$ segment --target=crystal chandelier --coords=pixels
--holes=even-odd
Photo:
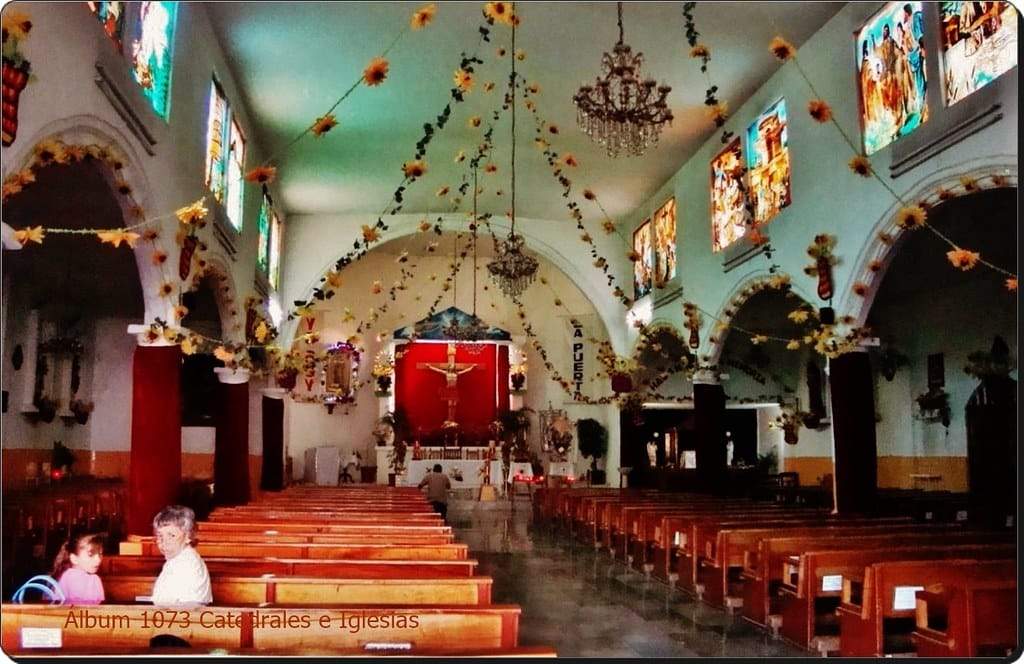
[[[516,172],[515,168],[516,148],[516,105],[515,100],[518,81],[516,74],[516,59],[513,55],[510,59],[512,66],[511,80],[513,87],[511,98],[511,223],[509,237],[505,240],[495,244],[496,257],[486,265],[492,277],[504,293],[513,298],[518,298],[533,281],[539,265],[537,260],[523,252],[524,238],[515,233],[516,209]],[[511,53],[515,55],[516,23],[512,24],[512,44]]]
[[[672,87],[665,85],[657,86],[655,79],[644,79],[641,72],[643,54],[639,52],[633,55],[630,46],[623,43],[622,3],[618,2],[619,41],[613,47],[612,55],[604,52],[601,63],[602,76],[595,79],[595,85],[582,85],[573,97],[573,103],[578,107],[577,120],[580,129],[607,150],[609,156],[616,157],[622,152],[635,156],[643,155],[648,147],[656,146],[664,123],[672,124],[673,116],[666,103],[666,98]]]

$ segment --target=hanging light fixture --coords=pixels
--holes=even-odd
[[[474,174],[473,220],[471,228],[473,249],[473,293],[472,314],[468,321],[461,321],[454,317],[442,329],[445,336],[451,340],[466,342],[476,342],[486,339],[488,327],[477,315],[477,224],[478,220],[477,207],[477,169],[474,165]],[[473,354],[479,354],[483,349],[483,345],[475,343],[466,343],[463,347]],[[456,277],[453,281],[453,306],[456,306],[457,284],[457,271]],[[457,259],[458,236],[456,236],[455,247],[453,254],[453,265]]]
[[[510,60],[512,64],[511,80],[513,88],[511,96],[511,223],[509,237],[504,241],[497,243],[495,248],[496,256],[487,267],[493,278],[504,293],[513,298],[518,298],[534,280],[538,267],[538,261],[524,252],[524,237],[515,233],[516,211],[516,179],[515,163],[516,147],[516,94],[518,83],[516,72],[516,21],[512,25],[512,44]]]
[[[642,155],[648,147],[656,146],[664,123],[672,124],[673,116],[666,103],[666,98],[672,87],[665,85],[657,86],[655,79],[644,79],[641,72],[643,53],[632,54],[631,47],[623,42],[622,2],[618,2],[618,18],[619,40],[614,46],[611,54],[604,52],[601,63],[602,75],[596,78],[594,85],[582,85],[573,97],[573,103],[578,107],[577,120],[580,129],[607,150],[609,156],[616,157],[621,153],[636,156]]]

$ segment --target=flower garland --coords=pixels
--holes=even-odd
[[[982,259],[979,253],[962,248],[927,222],[927,211],[930,206],[910,203],[897,193],[890,184],[874,170],[869,159],[865,156],[835,118],[830,106],[818,92],[797,58],[797,49],[784,39],[776,36],[768,48],[781,62],[791,61],[815,98],[808,103],[808,111],[812,118],[821,124],[831,122],[854,154],[848,165],[853,172],[862,177],[872,177],[887,190],[894,200],[902,206],[896,216],[896,225],[903,231],[926,228],[952,249],[946,255],[953,266],[964,271],[970,270],[979,263],[1003,275],[1007,279],[1006,286],[1011,292],[1016,290],[1017,274]],[[978,189],[977,181],[966,177],[965,193],[972,193]],[[1006,179],[1002,176],[991,176],[995,183],[999,177],[1005,185]]]

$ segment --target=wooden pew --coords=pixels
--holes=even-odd
[[[478,565],[478,561],[469,559],[457,560],[332,560],[224,557],[220,558],[203,558],[210,574],[231,576],[273,574],[279,576],[299,576],[329,578],[421,577],[426,578],[472,577]],[[103,558],[99,571],[101,578],[111,575],[159,575],[165,561],[162,556],[108,556]]]
[[[317,522],[301,522],[275,521],[270,523],[256,519],[242,521],[205,521],[197,523],[197,532],[202,536],[209,533],[230,533],[293,534],[344,534],[352,531],[351,524],[327,521]]]
[[[187,657],[210,656],[222,657],[229,656],[256,657],[266,658],[295,656],[294,649],[214,648],[190,648],[158,647],[156,648],[98,648],[89,650],[90,656],[115,657]],[[315,657],[402,657],[411,652],[417,657],[429,657],[436,658],[452,656],[450,650],[442,648],[419,648],[414,651],[407,651],[404,644],[395,644],[395,647],[389,647],[385,644],[373,644],[371,649],[340,649],[332,650],[314,647],[303,652],[302,656]],[[556,649],[546,646],[517,646],[510,648],[489,648],[458,652],[457,656],[461,658],[554,658],[558,656]],[[44,651],[47,657],[52,656],[52,651]]]
[[[725,522],[714,528],[705,528],[697,545],[697,574],[696,583],[703,600],[712,605],[719,607],[728,605],[737,608],[743,605],[745,580],[742,574],[745,565],[755,553],[760,540],[770,537],[804,534],[824,539],[837,538],[861,539],[879,535],[883,536],[904,535],[912,537],[924,531],[934,531],[946,537],[964,531],[963,527],[952,525],[932,526],[914,523],[907,517],[885,518],[841,518],[827,517],[798,517],[777,521],[754,520],[748,523]]]
[[[152,606],[114,605],[79,607],[3,604],[0,611],[0,645],[7,654],[87,654],[96,649],[146,648],[154,636],[166,633],[188,641],[194,648],[211,648],[277,650],[293,653],[315,652],[352,653],[366,650],[369,643],[402,647],[406,654],[434,651],[457,654],[490,649],[512,649],[518,645],[519,606],[427,606],[406,608],[351,605],[342,609],[257,609],[242,607],[210,607],[163,611]],[[22,646],[26,638],[37,642],[60,638],[60,647],[41,649]],[[47,630],[23,633],[24,627]]]
[[[896,561],[875,563],[866,568],[861,579],[845,579],[842,600],[837,610],[840,622],[840,639],[839,650],[842,656],[882,656],[913,652],[914,642],[910,636],[916,622],[916,605],[915,590],[932,584],[961,583],[967,580],[978,582],[996,582],[1016,579],[1016,567],[1014,558],[1000,559],[947,559],[938,564],[932,561]],[[1008,603],[988,607],[989,611],[975,618],[994,621],[994,631],[1008,638],[1001,645],[1004,650],[1016,648],[1016,600],[1012,598]]]
[[[756,547],[745,550],[742,576],[743,581],[743,617],[759,625],[767,624],[769,616],[780,614],[778,591],[784,576],[784,570],[792,557],[807,551],[863,549],[880,549],[892,543],[894,534],[902,542],[925,545],[944,544],[981,544],[1006,542],[1005,536],[996,533],[968,531],[955,524],[918,524],[909,526],[894,526],[889,532],[877,533],[860,532],[854,537],[842,532],[817,528],[791,528],[775,532],[757,542]]]
[[[1015,578],[992,580],[978,580],[971,577],[937,584],[916,593],[915,629],[912,636],[918,657],[970,657],[987,656],[1004,657],[1010,655],[1018,643],[1016,613],[1009,609],[1017,605],[1017,584]]]
[[[779,588],[781,621],[780,633],[783,638],[803,648],[815,648],[824,652],[837,649],[836,633],[840,627],[834,611],[842,595],[840,584],[851,578],[863,578],[864,571],[868,566],[877,562],[907,560],[934,560],[946,558],[979,558],[998,559],[1013,555],[1014,547],[1010,544],[972,544],[958,545],[942,544],[860,549],[853,548],[856,540],[850,539],[851,547],[834,550],[808,551],[792,557],[785,564],[784,578]]]
[[[421,542],[400,542],[374,541],[367,538],[357,538],[345,543],[260,543],[242,547],[239,542],[216,542],[200,541],[196,548],[203,557],[263,558],[268,557],[291,559],[298,558],[328,560],[364,559],[369,560],[465,560],[468,556],[468,548],[466,544]],[[120,555],[156,556],[161,555],[154,541],[122,542]]]
[[[346,533],[304,533],[298,532],[282,533],[272,528],[261,531],[215,531],[203,530],[197,533],[196,541],[203,542],[255,544],[291,543],[296,544],[341,544],[353,542],[371,542],[376,541],[406,543],[447,543],[452,541],[453,535],[398,531],[369,532],[370,529],[350,531]],[[153,536],[132,536],[126,541],[143,543],[154,542]]]
[[[490,604],[493,581],[490,577],[440,578],[327,578],[266,575],[260,576],[229,576],[211,573],[211,587],[215,605],[236,606],[328,607],[367,604],[375,604],[392,606],[455,605],[485,606]],[[115,575],[103,577],[104,589],[107,601],[117,604],[131,604],[137,597],[150,595],[157,576],[126,576]]]

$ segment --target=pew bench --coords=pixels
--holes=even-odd
[[[0,611],[0,645],[7,654],[66,655],[87,654],[100,649],[136,649],[148,647],[153,636],[169,634],[188,642],[194,648],[255,649],[260,651],[352,653],[366,650],[370,644],[389,647],[414,655],[420,651],[459,654],[491,649],[510,649],[518,646],[519,606],[423,606],[411,608],[353,605],[340,609],[299,609],[235,607],[200,607],[184,609],[160,609],[150,606],[112,604],[89,607],[3,604]]]
[[[324,607],[370,604],[393,606],[416,606],[436,604],[478,606],[490,605],[493,580],[489,577],[407,578],[330,578],[265,575],[260,576],[211,574],[211,586],[214,604],[227,606]],[[113,604],[130,604],[136,602],[136,598],[150,595],[156,579],[155,575],[133,576],[111,575],[103,579],[105,596]]]
[[[464,560],[468,558],[468,546],[464,544],[425,541],[417,542],[372,541],[367,538],[358,538],[346,543],[313,544],[291,543],[255,543],[244,547],[237,542],[214,542],[200,541],[195,548],[204,557],[262,558],[271,557],[289,559],[347,560],[352,559],[377,560]],[[161,555],[154,541],[121,542],[120,556],[140,555],[145,556],[156,556]]]
[[[864,570],[874,563],[890,561],[932,561],[957,558],[982,559],[998,559],[1013,555],[1013,544],[968,544],[960,545],[945,543],[926,545],[891,547],[891,543],[882,549],[860,549],[849,547],[833,550],[809,551],[791,557],[784,563],[783,578],[779,588],[781,622],[780,633],[784,639],[805,649],[814,647],[823,652],[834,651],[838,645],[836,640],[841,628],[836,613],[846,580],[864,578]],[[942,565],[933,562],[928,565],[939,569]]]
[[[956,551],[957,559],[946,559],[937,564],[933,561],[911,560],[877,562],[865,568],[861,576],[844,579],[842,600],[837,609],[841,629],[839,651],[842,656],[853,657],[861,656],[876,657],[914,652],[914,641],[911,636],[916,624],[916,592],[934,584],[1003,581],[1016,579],[1016,566],[1012,551],[1004,547],[1001,551],[992,550],[987,557],[974,556],[970,551]],[[1016,647],[1016,635],[1010,632],[1010,626],[1016,626],[1016,601],[991,607],[982,617],[996,621],[995,630],[1012,640],[1000,644],[1004,649]]]
[[[232,576],[273,574],[277,576],[298,576],[332,578],[422,577],[427,578],[472,577],[479,563],[475,560],[380,560],[336,560],[216,557],[203,559],[211,575],[228,575]],[[165,561],[162,556],[108,556],[103,558],[99,571],[101,578],[111,575],[159,575]]]
[[[915,612],[915,631],[911,634],[918,657],[975,657],[984,656],[1007,657],[1018,644],[1016,613],[1009,609],[1017,604],[1017,579],[980,580],[966,577],[961,579],[937,584],[916,593]]]

